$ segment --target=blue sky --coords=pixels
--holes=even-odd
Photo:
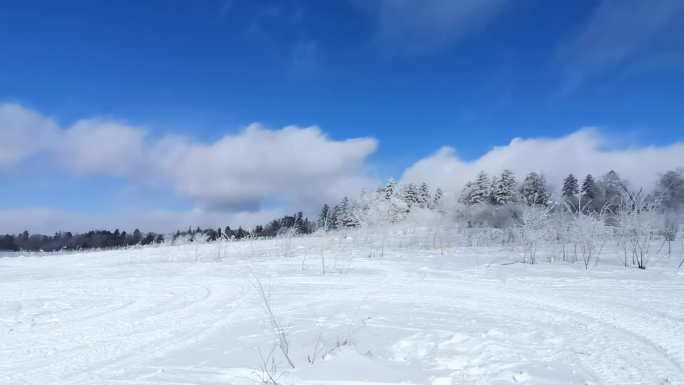
[[[684,6],[678,1],[580,0],[571,2],[482,0],[256,1],[9,1],[0,6],[0,104],[20,107],[0,131],[32,131],[18,115],[36,114],[53,122],[59,135],[66,134],[80,121],[112,122],[140,133],[145,154],[172,137],[207,149],[227,137],[240,140],[251,123],[261,124],[253,139],[266,132],[286,142],[286,135],[276,135],[284,126],[320,127],[320,135],[306,136],[314,143],[347,147],[336,155],[350,163],[348,167],[338,162],[329,167],[342,178],[333,183],[317,174],[296,175],[291,178],[314,189],[337,183],[355,188],[402,175],[416,163],[434,156],[441,147],[448,146],[461,163],[476,164],[496,146],[508,146],[513,138],[565,138],[591,126],[597,150],[620,151],[651,146],[666,148],[684,140]],[[0,165],[0,207],[8,223],[17,223],[17,216],[44,218],[21,210],[55,212],[63,216],[101,217],[103,227],[116,224],[113,213],[158,210],[180,213],[196,212],[193,220],[206,222],[240,220],[236,212],[268,215],[311,201],[309,191],[303,192],[285,182],[264,188],[270,192],[250,200],[246,191],[234,192],[229,183],[244,184],[235,173],[210,197],[185,188],[190,184],[202,185],[174,173],[164,181],[148,174],[72,164],[65,156],[37,148]],[[326,154],[307,154],[305,145],[298,151],[313,163]],[[371,137],[374,143],[353,144],[344,140]],[[87,144],[71,138],[68,145],[84,151]],[[333,189],[324,197],[331,200],[348,191]],[[50,226],[80,226],[76,219]],[[274,168],[265,163],[258,171],[268,175]],[[132,157],[123,152],[111,152],[126,162]],[[22,231],[7,224],[0,232]],[[81,162],[100,164],[84,155]],[[83,130],[100,130],[94,122]],[[254,141],[249,139],[234,146],[247,146]],[[50,135],[39,129],[33,137]],[[217,149],[216,159],[227,162]],[[263,181],[245,183],[263,187]],[[39,218],[25,223],[37,226]]]

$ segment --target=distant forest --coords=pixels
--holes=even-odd
[[[240,227],[234,230],[229,227],[214,229],[190,229],[170,234],[143,233],[136,229],[132,234],[121,231],[96,230],[81,234],[57,232],[54,236],[31,234],[27,231],[17,235],[0,235],[0,250],[15,251],[46,251],[102,249],[164,243],[209,242],[220,240],[239,240],[245,238],[267,238],[283,234],[294,235],[308,234],[320,229],[330,230],[388,224],[400,222],[415,214],[446,216],[464,227],[490,227],[501,228],[521,225],[521,212],[528,206],[545,206],[552,212],[575,211],[591,212],[616,210],[622,201],[634,199],[637,194],[656,202],[666,218],[666,226],[675,227],[684,222],[684,171],[680,168],[661,174],[652,192],[636,191],[630,188],[630,183],[613,171],[595,178],[588,174],[580,181],[571,173],[564,179],[560,191],[556,192],[549,186],[543,173],[530,173],[519,183],[511,171],[505,169],[500,175],[490,176],[482,170],[474,181],[468,183],[458,196],[446,195],[438,187],[432,194],[427,184],[398,183],[391,179],[386,185],[370,192],[362,192],[356,199],[346,197],[338,204],[332,207],[325,204],[315,222],[303,217],[303,212],[273,220],[266,225],[247,230]]]
[[[125,231],[94,230],[81,234],[77,234],[69,232],[58,232],[53,236],[37,234],[31,234],[27,231],[17,235],[0,235],[0,251],[45,251],[101,249],[123,248],[135,245],[142,245],[159,244],[167,241],[172,244],[176,242],[215,241],[222,239],[232,239],[237,240],[247,237],[272,237],[289,230],[292,234],[307,234],[315,231],[316,225],[303,216],[302,211],[292,216],[285,216],[279,219],[275,219],[264,226],[260,225],[249,231],[239,227],[235,230],[229,227],[214,229],[189,228],[185,231],[178,230],[175,234],[142,233],[138,228],[130,234]]]

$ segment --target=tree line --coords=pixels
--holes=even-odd
[[[638,195],[648,202],[657,202],[669,221],[682,222],[682,213],[684,206],[684,178],[682,169],[678,168],[660,175],[653,190],[646,192],[641,189],[636,191],[630,186],[630,182],[620,177],[618,173],[612,170],[595,178],[590,174],[586,175],[581,183],[575,175],[571,173],[563,181],[558,194],[549,186],[543,173],[529,173],[522,182],[517,182],[512,172],[506,169],[499,176],[489,177],[484,171],[479,173],[475,181],[468,183],[462,191],[457,201],[463,206],[456,210],[456,214],[470,227],[486,225],[494,227],[507,227],[520,224],[521,219],[520,215],[525,206],[543,206],[548,208],[550,213],[567,211],[572,212],[597,213],[602,211],[615,213],[625,201],[635,201]]]
[[[480,172],[474,181],[468,182],[458,196],[445,195],[439,187],[433,193],[426,183],[418,184],[389,180],[386,185],[368,192],[362,191],[357,198],[344,197],[341,202],[332,207],[325,203],[316,221],[311,221],[300,212],[274,219],[264,225],[258,225],[252,229],[231,228],[178,230],[175,234],[142,233],[137,229],[131,233],[102,230],[96,230],[81,234],[58,232],[53,236],[31,234],[27,231],[17,235],[0,235],[0,250],[19,251],[47,251],[113,248],[164,243],[228,240],[238,240],[246,238],[267,238],[285,234],[292,235],[309,234],[320,229],[326,231],[339,229],[395,223],[406,219],[413,215],[448,215],[468,227],[486,226],[502,228],[521,224],[523,207],[536,206],[548,207],[551,211],[596,212],[602,210],[614,210],[626,199],[633,199],[632,194],[642,194],[632,190],[629,183],[612,170],[596,178],[587,174],[580,183],[574,174],[569,174],[563,181],[560,191],[556,194],[548,184],[543,173],[530,172],[520,183],[510,170],[505,170],[498,175],[490,176],[484,171]],[[684,207],[684,171],[680,168],[660,175],[653,191],[648,194],[648,199],[657,200],[672,220],[681,222],[681,214]]]
[[[563,181],[561,189],[555,202],[549,201],[554,195],[549,186],[543,173],[530,172],[520,184],[510,170],[505,170],[498,176],[490,177],[482,170],[475,181],[467,183],[460,195],[459,202],[468,205],[484,203],[498,206],[519,202],[529,205],[546,205],[552,203],[560,203],[566,208],[576,211],[582,209],[594,211],[607,207],[618,206],[620,198],[634,193],[630,187],[629,181],[623,179],[613,170],[595,179],[591,174],[585,176],[581,184],[573,173],[569,174]],[[649,194],[652,199],[661,199],[663,206],[669,209],[679,209],[684,203],[684,178],[682,169],[671,170],[660,176],[653,191]]]
[[[368,193],[362,191],[360,196],[355,199],[344,197],[340,203],[331,208],[325,204],[318,218],[317,227],[327,230],[332,230],[345,228],[393,223],[406,219],[412,213],[428,213],[441,211],[443,196],[442,188],[437,188],[432,196],[430,189],[426,183],[419,185],[412,183],[399,183],[390,178],[387,184]]]
[[[0,250],[15,251],[47,251],[70,250],[81,250],[97,248],[110,248],[125,247],[138,244],[145,245],[164,242],[164,235],[152,233],[143,234],[137,228],[133,233],[129,234],[125,231],[121,232],[117,229],[113,232],[102,230],[96,230],[81,234],[76,234],[69,232],[57,232],[54,236],[50,236],[38,234],[29,234],[28,230],[18,235],[8,235],[0,236]]]
[[[547,207],[552,213],[558,211],[584,212],[615,211],[624,200],[633,200],[635,194],[643,194],[643,190],[633,191],[629,183],[612,170],[596,178],[590,174],[585,176],[581,182],[571,173],[563,181],[560,191],[556,194],[543,173],[530,172],[520,183],[511,170],[504,170],[498,175],[491,176],[484,171],[480,172],[474,181],[468,181],[458,196],[451,196],[447,200],[439,187],[432,196],[428,184],[398,183],[391,178],[387,185],[367,193],[363,191],[357,199],[346,198],[332,208],[325,204],[319,216],[316,227],[328,230],[399,222],[414,214],[429,212],[448,215],[466,227],[487,226],[501,228],[521,225],[523,208],[533,206]],[[684,178],[682,169],[678,168],[660,175],[655,187],[647,196],[647,200],[657,200],[669,216],[680,215],[684,206]]]
[[[67,251],[97,249],[106,249],[123,248],[138,245],[160,244],[166,241],[172,244],[183,242],[211,242],[221,240],[238,240],[249,237],[257,238],[272,237],[285,233],[296,234],[308,234],[316,230],[316,224],[304,217],[302,211],[290,216],[286,216],[272,220],[265,225],[259,225],[250,230],[245,230],[240,226],[234,230],[227,226],[223,228],[213,229],[189,228],[166,236],[152,232],[144,233],[137,229],[130,233],[117,229],[113,232],[106,230],[94,230],[81,234],[69,232],[58,232],[51,236],[36,234],[31,234],[27,231],[17,235],[0,235],[0,251],[44,251],[49,252],[62,250]]]

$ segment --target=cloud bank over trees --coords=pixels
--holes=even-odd
[[[274,131],[254,123],[237,134],[227,135],[212,143],[201,143],[192,138],[177,136],[154,138],[143,128],[102,119],[83,119],[67,128],[60,127],[54,120],[16,104],[0,104],[0,175],[11,173],[33,158],[40,162],[50,162],[59,172],[78,177],[105,175],[120,178],[140,187],[170,191],[192,202],[196,208],[190,211],[180,212],[169,209],[127,212],[76,213],[43,206],[39,201],[32,208],[5,206],[0,212],[0,232],[16,233],[28,229],[35,232],[80,231],[96,228],[143,228],[153,231],[168,231],[189,226],[223,226],[228,223],[249,225],[299,211],[312,218],[324,203],[335,204],[346,196],[353,197],[363,188],[371,189],[383,184],[379,179],[370,177],[366,171],[372,167],[367,158],[379,148],[375,138],[331,139],[317,126],[302,128],[291,126]],[[684,142],[662,147],[648,147],[609,149],[613,141],[595,128],[585,128],[562,138],[515,138],[506,146],[495,147],[478,159],[467,161],[460,159],[455,149],[448,146],[406,168],[401,178],[403,182],[425,183],[457,197],[468,181],[475,180],[480,170],[495,175],[507,169],[519,176],[535,171],[543,174],[558,194],[563,180],[570,172],[580,178],[588,174],[601,175],[614,169],[635,188],[651,190],[660,174],[684,165]]]
[[[507,169],[518,175],[525,175],[532,171],[543,172],[550,184],[560,187],[564,178],[571,173],[581,176],[589,174],[600,175],[612,170],[619,172],[622,177],[631,181],[633,187],[643,187],[649,190],[654,187],[659,174],[684,165],[684,143],[676,143],[666,147],[629,148],[620,150],[609,150],[605,149],[611,142],[609,137],[603,135],[595,128],[585,128],[567,136],[559,138],[533,138],[527,139],[515,138],[508,145],[496,147],[478,159],[471,161],[465,161],[459,158],[455,149],[448,146],[443,147],[434,154],[418,161],[404,172],[402,180],[413,182],[426,182],[432,186],[440,186],[446,191],[459,192],[469,180],[475,179],[480,171],[495,174]]]
[[[261,209],[265,201],[272,199],[284,200],[294,205],[302,205],[313,199],[318,203],[328,199],[336,200],[374,182],[363,174],[364,159],[377,150],[377,140],[372,138],[358,138],[341,141],[331,140],[317,127],[302,128],[291,126],[278,130],[269,130],[258,124],[252,124],[237,135],[226,135],[216,142],[208,144],[194,142],[190,137],[168,136],[158,140],[150,139],[146,129],[98,119],[79,120],[70,128],[61,128],[51,119],[15,104],[0,105],[0,135],[5,139],[0,144],[0,170],[11,168],[32,157],[39,155],[48,157],[64,172],[75,176],[104,175],[131,179],[140,183],[169,184],[175,192],[207,210],[222,209],[256,211]]]

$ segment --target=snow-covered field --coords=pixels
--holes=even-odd
[[[0,258],[0,384],[260,384],[265,371],[274,369],[280,384],[684,384],[684,274],[677,270],[681,249],[675,249],[672,257],[657,257],[647,270],[621,266],[608,245],[600,263],[587,272],[583,264],[549,263],[540,255],[538,265],[522,264],[519,250],[494,245],[470,247],[448,242],[434,232],[408,234],[357,232],[299,238],[156,247],[70,254],[62,253]],[[260,283],[269,297],[275,319],[283,327],[289,342],[289,356],[296,368],[290,368],[278,345],[258,289]]]

